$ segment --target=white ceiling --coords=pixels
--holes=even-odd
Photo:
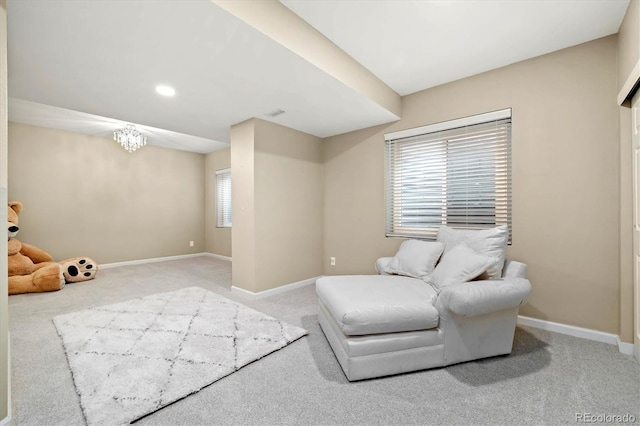
[[[288,7],[363,65],[401,95],[405,95],[602,37],[617,33],[629,3],[628,0],[512,0],[379,1],[375,0],[337,1],[280,0]]]
[[[147,134],[149,144],[204,153],[228,146],[230,126],[254,116],[323,137],[397,120],[396,116],[208,0],[162,1],[51,0],[47,1],[8,0],[9,120],[109,137],[115,127],[129,122],[137,125]],[[508,1],[374,1],[282,0],[284,4],[403,96],[414,92],[617,32],[630,0]],[[170,84],[178,92],[174,98],[164,98],[154,91],[156,84]],[[265,115],[279,108],[287,112],[274,118]]]

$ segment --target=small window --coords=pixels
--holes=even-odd
[[[481,229],[507,224],[509,231],[509,243],[511,240],[511,109],[494,112],[392,133],[385,135],[386,147],[386,236],[435,239],[439,228],[443,224],[456,228]]]
[[[226,169],[222,170],[216,171],[216,205],[217,227],[232,227],[232,207],[231,184],[231,173],[230,169]]]

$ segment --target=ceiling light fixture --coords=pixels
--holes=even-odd
[[[158,85],[157,87],[156,85],[156,92],[164,96],[174,96],[175,94],[175,89],[169,86],[162,85]]]
[[[118,142],[123,148],[130,152],[133,152],[142,147],[146,145],[146,137],[141,134],[135,127],[134,125],[128,124],[123,128],[114,131],[114,140]]]

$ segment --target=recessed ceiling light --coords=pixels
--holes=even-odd
[[[174,96],[175,94],[175,89],[169,86],[162,85],[158,85],[157,87],[156,85],[156,92],[164,96]]]

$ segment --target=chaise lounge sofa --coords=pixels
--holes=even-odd
[[[348,380],[352,381],[439,367],[482,358],[511,353],[519,307],[530,294],[531,286],[526,277],[526,264],[505,260],[508,232],[506,226],[483,230],[458,230],[442,226],[435,241],[405,240],[395,256],[378,259],[375,265],[379,275],[354,275],[322,277],[316,281],[319,323]]]

